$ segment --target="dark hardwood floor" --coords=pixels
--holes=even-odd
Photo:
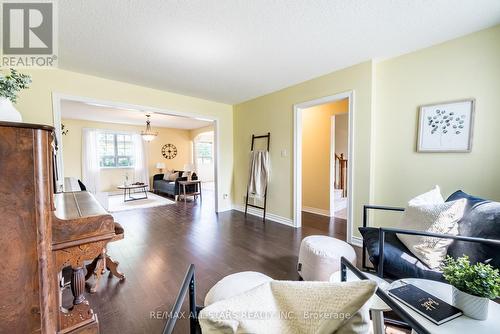
[[[119,267],[127,277],[122,283],[115,278],[103,277],[97,292],[87,296],[98,316],[102,333],[160,333],[166,321],[165,314],[158,316],[157,312],[168,312],[171,308],[188,265],[192,263],[196,265],[197,303],[202,304],[206,293],[217,281],[229,274],[242,271],[259,271],[277,279],[294,280],[298,279],[296,268],[300,243],[305,236],[317,234],[326,235],[346,240],[346,224],[344,220],[334,219],[303,213],[303,228],[297,229],[269,221],[263,224],[260,219],[249,215],[246,220],[243,213],[235,211],[214,214],[213,195],[209,190],[204,193],[203,203],[190,201],[160,207],[127,211],[113,214],[116,220],[122,224],[125,230],[125,239],[109,245],[109,254],[121,263]],[[187,333],[187,320],[180,320],[177,333]]]

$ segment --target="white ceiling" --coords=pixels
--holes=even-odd
[[[241,102],[366,60],[387,58],[429,46],[500,23],[500,0],[494,0],[297,0],[141,0],[72,0],[59,2],[59,64],[62,68],[228,103]]]
[[[87,103],[65,100],[61,100],[61,114],[63,119],[72,119],[111,123],[120,124],[145,126],[146,122],[146,113],[142,111],[88,104]],[[212,122],[177,116],[173,116],[156,113],[149,113],[151,116],[151,126],[154,128],[160,127],[182,129],[188,130],[195,129],[211,125]]]

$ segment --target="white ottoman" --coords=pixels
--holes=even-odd
[[[205,298],[204,305],[207,306],[215,302],[235,296],[269,281],[272,281],[272,278],[259,272],[248,271],[244,272],[241,272],[229,275],[219,281],[210,289]]]
[[[341,240],[326,236],[309,236],[302,240],[300,248],[298,264],[298,272],[302,279],[308,281],[328,281],[332,273],[336,272],[340,270],[340,257],[344,257],[354,264],[356,263],[356,254],[352,246]]]

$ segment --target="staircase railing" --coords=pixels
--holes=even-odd
[[[342,152],[339,157],[339,155],[335,153],[335,174],[334,174],[336,179],[335,182],[335,188],[338,189],[342,189],[342,197],[347,197],[347,166],[348,160],[344,158],[344,154]]]

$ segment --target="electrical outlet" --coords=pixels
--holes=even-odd
[[[287,158],[287,150],[286,149],[282,149],[281,152],[281,157],[285,158],[286,156]]]

